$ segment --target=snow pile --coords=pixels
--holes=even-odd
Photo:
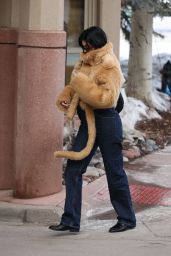
[[[126,137],[126,135],[134,133],[135,127],[136,122],[142,120],[143,117],[148,117],[146,112],[148,108],[145,105],[145,104],[140,101],[135,99],[136,98],[128,97],[124,97],[124,107],[121,113],[120,114],[122,121],[124,133],[124,137]]]
[[[135,126],[136,123],[144,118],[151,119],[157,118],[161,119],[161,117],[157,111],[155,109],[159,110],[160,111],[169,111],[170,109],[170,97],[167,95],[163,93],[153,90],[150,96],[155,108],[150,108],[143,103],[143,102],[132,97],[127,97],[124,89],[121,90],[122,94],[124,98],[124,107],[120,115],[122,120],[123,124],[125,130],[134,130]]]
[[[149,103],[150,101],[153,107],[154,105],[154,108],[162,112],[169,111],[170,109],[170,97],[166,94],[158,91],[153,88],[152,92],[149,96]]]
[[[169,96],[157,90],[161,88],[161,80],[160,71],[163,65],[170,57],[171,56],[165,55],[164,54],[160,56],[160,62],[159,60],[159,56],[154,56],[153,59],[153,86],[151,94],[149,96],[149,101],[153,107],[154,108],[150,108],[147,106],[141,101],[131,97],[128,97],[127,98],[124,87],[121,91],[122,94],[124,98],[124,107],[121,113],[120,114],[122,121],[123,125],[124,137],[127,138],[131,136],[139,134],[139,136],[141,136],[140,134],[135,128],[136,123],[144,119],[161,119],[161,117],[158,112],[170,111],[171,107],[170,98]],[[127,77],[128,60],[124,60],[121,64],[122,70],[124,74],[125,77]]]

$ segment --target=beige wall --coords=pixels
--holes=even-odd
[[[21,29],[38,30],[63,30],[64,10],[64,0],[49,0],[35,0],[0,0],[0,27],[17,27]]]
[[[104,29],[107,34],[110,41],[114,44],[114,49],[115,53],[119,58],[119,54],[120,36],[120,18],[121,4],[121,0],[99,0],[100,5],[99,8],[99,25]]]
[[[59,1],[55,0],[50,0],[52,1],[46,0],[30,0],[29,13],[29,20],[28,29],[33,29],[38,30],[36,29],[47,30],[63,30],[64,10],[64,1],[62,0]],[[24,0],[25,1],[27,2],[27,0]],[[24,1],[23,0],[19,0],[22,1]]]

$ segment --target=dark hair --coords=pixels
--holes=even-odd
[[[82,41],[84,41],[88,43],[96,49],[99,48],[103,47],[107,42],[107,38],[106,34],[101,28],[96,26],[92,26],[92,27],[86,29],[81,33],[79,37],[78,42],[81,48],[83,48]]]

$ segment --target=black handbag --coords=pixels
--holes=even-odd
[[[119,113],[121,112],[124,106],[124,100],[122,95],[120,92],[119,96],[116,107],[115,106],[115,110]]]

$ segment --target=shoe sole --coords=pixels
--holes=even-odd
[[[136,227],[130,227],[123,229],[114,231],[110,231],[109,229],[109,233],[114,233],[123,232],[134,229]]]
[[[68,229],[66,230],[58,230],[54,228],[48,228],[51,230],[58,232],[66,232],[75,233],[79,233],[79,230]]]

